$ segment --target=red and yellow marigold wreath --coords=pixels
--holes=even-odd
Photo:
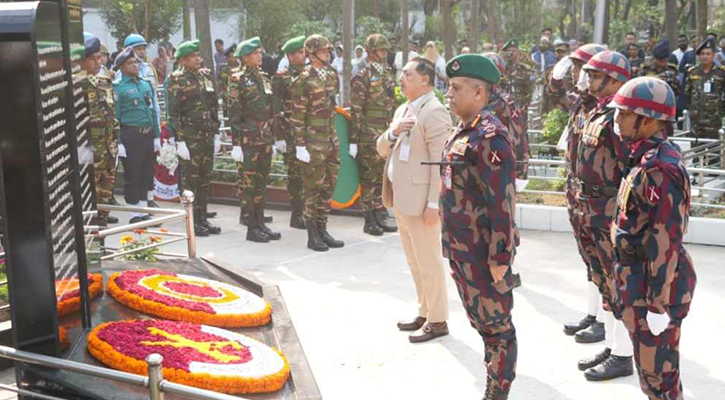
[[[141,375],[147,375],[146,358],[154,352],[163,356],[163,377],[169,381],[228,394],[263,393],[277,391],[285,385],[290,373],[287,361],[282,353],[244,335],[210,326],[182,322],[150,319],[111,322],[99,325],[88,336],[88,350],[97,359],[112,368]]]
[[[79,310],[81,301],[80,292],[80,283],[78,278],[59,280],[55,281],[55,286],[57,302],[57,310],[59,316],[65,316]],[[99,297],[103,292],[103,279],[102,274],[88,274],[89,292],[89,298],[92,299]]]
[[[141,312],[167,319],[231,328],[260,326],[267,324],[270,320],[272,310],[270,304],[258,296],[243,289],[224,283],[197,277],[156,270],[137,270],[115,273],[108,279],[107,292],[119,302]]]
[[[68,347],[69,343],[69,342],[66,329],[62,327],[59,327],[59,340],[60,350],[64,350]]]

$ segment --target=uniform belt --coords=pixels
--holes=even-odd
[[[388,118],[389,112],[388,110],[366,110],[364,114],[365,114],[366,117],[375,118]]]
[[[132,132],[144,135],[150,133],[154,130],[150,127],[138,127],[127,125],[121,125],[121,130],[124,131]]]
[[[618,262],[629,263],[633,263],[645,261],[647,258],[645,248],[642,246],[629,246],[621,250],[619,247],[615,247],[615,257]]]
[[[605,197],[609,198],[614,197],[618,194],[618,188],[607,186],[591,184],[583,181],[577,178],[577,182],[580,187],[580,192],[584,195],[588,197]]]

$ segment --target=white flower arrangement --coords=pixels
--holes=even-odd
[[[163,166],[169,170],[169,175],[175,175],[175,171],[179,164],[178,158],[177,157],[176,146],[167,141],[166,140],[162,146],[158,156],[157,157],[157,163]]]

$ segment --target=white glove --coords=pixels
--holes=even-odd
[[[652,312],[648,312],[646,318],[648,326],[650,331],[654,336],[658,336],[667,329],[670,322],[670,320],[668,313],[660,314]]]
[[[124,145],[119,143],[118,146],[118,157],[122,158],[126,158],[127,156],[126,150]]]
[[[296,158],[301,161],[305,163],[309,163],[311,159],[310,155],[305,146],[296,146]]]
[[[516,188],[516,192],[520,192],[524,190],[527,186],[529,182],[529,181],[527,178],[526,180],[516,179],[515,184]]]
[[[92,164],[94,160],[94,155],[92,147],[88,146],[80,146],[77,151],[78,159],[79,164]]]
[[[214,154],[216,154],[220,152],[221,148],[221,138],[219,134],[216,134],[214,138]]]
[[[358,152],[358,145],[356,144],[349,144],[349,153],[352,158],[356,158],[356,156]]]
[[[188,161],[190,160],[190,153],[188,148],[185,143],[186,142],[178,142],[177,145],[177,156],[181,158]]]
[[[231,154],[232,158],[237,162],[242,163],[244,159],[243,151],[242,150],[241,146],[233,146],[233,148]]]
[[[274,142],[274,146],[278,152],[282,153],[286,153],[287,151],[287,146],[286,141],[282,140]]]
[[[161,148],[160,138],[155,138],[154,141],[154,151],[156,152],[160,152]]]

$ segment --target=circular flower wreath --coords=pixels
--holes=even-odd
[[[285,385],[290,373],[288,363],[282,353],[246,336],[210,326],[163,320],[129,320],[101,324],[88,335],[88,351],[97,359],[112,368],[141,375],[147,375],[146,357],[154,353],[163,355],[163,377],[169,381],[228,394],[263,393],[277,391]]]
[[[265,325],[270,321],[272,309],[270,304],[261,298],[243,289],[221,282],[156,270],[138,270],[115,273],[108,279],[107,292],[120,303],[141,312],[172,320],[234,328],[241,327],[251,327]]]
[[[66,316],[80,309],[81,298],[80,295],[80,284],[78,278],[59,280],[55,281],[55,286],[57,301],[57,308],[58,316]],[[88,274],[89,290],[89,298],[92,299],[99,297],[103,292],[103,279],[102,274]]]

